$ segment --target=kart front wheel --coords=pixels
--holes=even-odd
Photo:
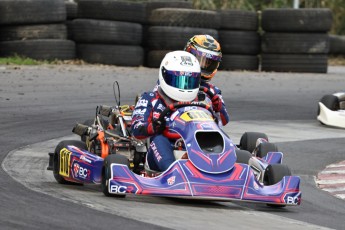
[[[240,140],[240,149],[242,150],[246,150],[250,152],[251,153],[253,152],[256,146],[256,143],[257,139],[262,138],[268,140],[268,138],[266,134],[265,133],[255,132],[245,132],[242,136]]]
[[[237,158],[236,163],[240,163],[247,164],[249,163],[249,159],[253,156],[252,155],[249,151],[244,150],[240,150],[238,149],[237,148],[236,153]]]
[[[123,198],[127,195],[123,194],[113,194],[109,193],[109,187],[108,189],[109,184],[109,180],[111,177],[111,165],[114,163],[119,164],[123,164],[128,166],[129,168],[129,162],[127,158],[125,156],[117,154],[111,154],[106,157],[103,164],[102,173],[102,179],[101,183],[102,191],[103,192],[105,196],[112,197],[118,197]]]
[[[262,158],[266,156],[268,152],[278,152],[278,150],[277,146],[273,143],[268,142],[264,142],[260,144],[259,144],[257,149],[256,152],[256,156]]]
[[[273,185],[279,182],[283,179],[284,176],[291,176],[291,172],[288,166],[283,164],[271,164],[266,168],[264,176],[264,184],[267,185]],[[267,204],[268,206],[273,207],[284,207],[287,205],[273,204]]]
[[[339,110],[339,98],[337,96],[333,95],[326,95],[322,97],[320,101],[323,104],[329,109],[333,111],[335,111]],[[318,107],[318,115],[320,115],[320,107]]]
[[[63,184],[79,184],[81,183],[76,183],[65,180],[60,174],[60,157],[61,151],[69,145],[72,145],[77,147],[81,149],[87,149],[86,145],[84,142],[75,140],[65,140],[60,142],[59,142],[55,149],[53,159],[53,173],[54,177],[58,183]]]

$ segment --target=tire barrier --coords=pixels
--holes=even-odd
[[[54,59],[63,60],[71,60],[75,58],[75,44],[72,40],[54,39],[36,39],[32,40],[26,40],[8,41],[0,42],[0,56],[4,57],[9,56],[18,55],[34,59],[41,60],[56,60]]]
[[[332,13],[330,9],[324,8],[308,8],[304,9],[267,9],[262,12],[262,29],[267,32],[313,32],[325,32],[329,31],[332,25]]]
[[[60,59],[64,60],[78,58],[93,63],[127,66],[145,66],[154,68],[158,67],[165,54],[173,50],[182,50],[189,39],[193,36],[199,34],[209,34],[218,40],[222,48],[223,58],[219,70],[236,70],[296,72],[314,72],[327,73],[327,54],[343,54],[345,50],[345,40],[342,36],[326,35],[332,25],[332,12],[327,8],[299,9],[267,9],[263,11],[261,17],[255,12],[240,10],[227,9],[215,11],[193,9],[193,4],[191,0],[149,0],[140,2],[123,0],[12,0],[10,1],[0,1],[0,56],[7,56],[16,54],[37,59]]]
[[[67,29],[65,23],[67,17],[66,6],[64,0],[12,0],[10,1],[0,1],[0,56],[3,57],[17,55],[40,60],[67,60],[75,58],[75,42],[67,39]]]
[[[145,66],[153,68],[159,67],[162,59],[164,58],[165,54],[173,50],[183,50],[188,40],[195,35],[200,34],[208,34],[218,39],[218,32],[217,30],[220,26],[220,15],[214,11],[177,8],[169,8],[168,5],[164,5],[168,7],[152,9],[151,12],[148,16],[148,24],[145,30],[145,40],[144,44],[146,51],[146,57]]]
[[[148,67],[154,68],[159,67],[160,61],[164,58],[165,54],[173,50],[183,50],[188,40],[195,35],[200,34],[209,34],[218,40],[218,31],[214,29],[206,28],[187,27],[169,26],[149,26],[147,29],[147,41],[146,45],[147,53],[145,65]],[[155,57],[152,61],[151,59],[153,55]],[[156,59],[160,59],[159,63]]]
[[[261,46],[262,50],[261,61],[261,70],[266,71],[291,72],[305,72],[326,73],[328,64],[327,56],[330,48],[329,38],[327,32],[331,29],[332,23],[332,12],[328,9],[323,9],[315,8],[313,9],[267,9],[262,12],[262,28],[265,32],[262,36],[262,41]]]
[[[89,63],[94,63],[110,65],[125,66],[138,66],[142,65],[143,61],[144,53],[142,46],[126,45],[102,44],[77,44],[77,56],[83,60]]]
[[[223,57],[219,69],[228,70],[258,70],[259,64],[258,54],[260,53],[260,37],[257,32],[258,28],[258,16],[255,12],[236,10],[221,10],[219,13],[221,17],[221,27],[219,30],[219,41],[222,49]]]
[[[330,48],[329,53],[331,55],[345,55],[345,36],[343,35],[329,35]]]
[[[125,66],[139,66],[144,64],[144,50],[141,46],[143,33],[143,27],[141,23],[144,23],[146,16],[145,5],[140,3],[108,0],[79,0],[78,5],[78,18],[73,20],[69,24],[72,38],[77,44],[77,57],[89,63],[114,65]]]
[[[139,23],[144,23],[146,16],[146,5],[138,2],[119,1],[109,0],[78,0],[78,12],[79,18],[98,19],[102,20],[119,21]]]

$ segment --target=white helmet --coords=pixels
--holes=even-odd
[[[163,91],[167,96],[176,101],[183,102],[188,102],[193,101],[196,97],[198,93],[200,85],[201,77],[201,71],[199,63],[195,56],[185,51],[174,51],[166,54],[161,63],[159,71],[159,78],[160,86]]]

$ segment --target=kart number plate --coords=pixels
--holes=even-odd
[[[211,116],[210,116],[206,113],[204,111],[198,110],[192,110],[190,111],[185,112],[179,117],[183,120],[187,122],[192,121],[211,121],[213,120]]]

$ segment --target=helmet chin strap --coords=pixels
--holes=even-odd
[[[159,95],[162,100],[163,98],[163,100],[167,106],[176,102],[176,101],[167,96],[161,88],[160,84],[157,90]]]

